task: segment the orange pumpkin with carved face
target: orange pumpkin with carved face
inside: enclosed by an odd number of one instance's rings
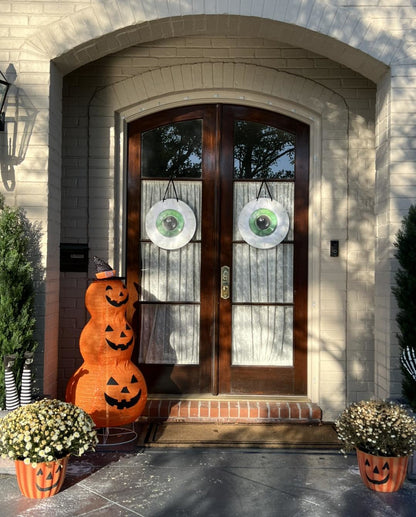
[[[139,417],[145,406],[147,398],[147,388],[143,375],[131,359],[134,343],[134,333],[125,316],[128,292],[123,282],[115,277],[93,282],[88,288],[85,300],[91,318],[80,335],[80,349],[84,362],[71,378],[67,386],[66,399],[85,410],[93,419],[97,427],[109,427],[123,425],[133,422]]]
[[[91,283],[86,292],[85,301],[86,306],[92,318],[108,319],[113,317],[117,314],[125,314],[127,301],[128,303],[129,295],[128,291],[122,280],[118,278],[109,278],[102,280],[97,280]]]
[[[67,388],[67,397],[71,402],[85,410],[92,418],[97,427],[108,427],[124,425],[134,422],[143,411],[147,398],[147,387],[143,375],[134,363],[130,361],[122,361],[122,362],[103,364],[97,374],[88,369],[88,365],[85,362],[72,378]]]
[[[134,334],[132,329],[127,322],[119,326],[116,326],[110,322],[105,329],[105,341],[108,346],[113,350],[118,351],[122,351],[129,350],[134,345]]]
[[[135,337],[133,330],[122,314],[102,322],[92,318],[86,325],[81,333],[79,344],[81,354],[84,360],[91,364],[98,364],[114,360],[125,360],[130,359],[134,348]]]

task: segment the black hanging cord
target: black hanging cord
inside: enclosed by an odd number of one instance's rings
[[[163,197],[163,201],[165,201],[168,193],[169,187],[172,185],[173,190],[177,201],[179,201],[177,192],[176,187],[172,176],[170,178]]]
[[[273,198],[268,185],[266,181],[267,180],[262,180],[262,182],[257,195],[256,200],[258,200],[260,196],[261,192],[263,188],[264,186],[266,190],[268,195],[269,196],[271,201],[273,201]]]

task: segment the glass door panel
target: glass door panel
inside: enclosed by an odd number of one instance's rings
[[[139,357],[139,362],[144,364],[195,365],[199,364],[199,337],[200,315],[199,306],[159,304],[144,305],[141,310],[141,343]]]
[[[247,305],[238,305],[233,307],[232,366],[261,366],[265,367],[278,366],[293,366],[293,308],[289,306]]]
[[[295,135],[275,127],[247,120],[237,120],[234,124],[234,144],[233,148],[234,164],[234,179],[294,179],[295,149]]]
[[[201,178],[202,170],[202,121],[198,119],[184,121],[168,124],[143,132],[141,140],[142,155],[141,156],[141,178]]]
[[[254,248],[242,243],[234,243],[233,272],[233,304],[249,303],[258,304],[276,303],[285,304],[293,304],[293,244],[283,244],[278,247],[266,250]]]
[[[232,347],[232,366],[293,366],[293,233],[295,161],[295,138],[293,134],[271,126],[249,121],[239,120],[234,122],[234,144],[233,148],[234,164],[233,268]],[[248,244],[243,239],[238,228],[238,218],[244,206],[251,201],[268,195],[282,205],[289,215],[289,231],[283,242],[270,249],[259,249]]]
[[[200,327],[200,307],[201,231],[200,225],[201,217],[202,182],[198,180],[191,181],[185,180],[172,182],[146,179],[141,182],[142,201],[141,234],[140,254],[142,267],[140,296],[141,312],[139,362],[146,364],[171,364],[194,365],[199,363]],[[188,244],[176,250],[166,250],[151,242],[146,232],[146,215],[154,204],[173,195],[190,206],[194,213],[198,222],[194,236]],[[148,149],[143,146],[142,153],[147,164]],[[189,176],[189,168],[181,172]],[[193,124],[194,128],[201,130],[200,125]],[[192,168],[192,173],[196,175],[196,170]],[[186,150],[191,146],[185,145]]]
[[[308,129],[306,125],[282,115],[248,107],[210,104],[177,108],[147,116],[129,124],[129,162],[127,261],[127,282],[130,293],[129,310],[137,338],[137,359],[151,393],[181,393],[306,394],[307,215],[308,197]],[[196,230],[190,241],[179,249],[165,249],[155,244],[146,231],[146,216],[153,206],[168,198],[178,199],[187,204],[195,216]],[[239,229],[238,219],[244,207],[254,199],[269,197],[284,207],[289,219],[289,229],[281,242],[270,248],[255,247],[247,242]],[[223,289],[224,278],[230,283]]]

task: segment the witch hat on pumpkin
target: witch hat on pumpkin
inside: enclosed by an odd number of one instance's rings
[[[103,279],[113,277],[116,275],[116,271],[108,264],[98,257],[94,255],[93,260],[95,265],[96,271],[96,278],[99,279]]]

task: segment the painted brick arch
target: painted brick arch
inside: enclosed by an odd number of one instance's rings
[[[329,203],[324,192],[319,191],[321,182],[336,185],[335,190],[345,191],[347,180],[347,142],[348,112],[342,97],[316,82],[294,74],[245,63],[205,62],[154,69],[117,83],[97,92],[90,106],[90,135],[112,134],[118,122],[114,114],[118,112],[121,129],[123,120],[128,121],[153,112],[179,105],[212,102],[244,104],[280,112],[307,122],[311,127],[311,173],[310,194],[311,212],[316,213]],[[123,226],[124,211],[122,205],[119,212],[103,214],[100,210],[103,200],[98,197],[100,192],[123,192],[123,171],[117,171],[117,163],[123,163],[113,152],[122,145],[111,145],[106,160],[102,157],[91,172],[90,181],[90,247],[103,256],[109,256],[112,264],[122,267],[123,258],[117,255],[123,244],[115,242],[116,227]],[[311,229],[310,240],[311,259],[310,288],[314,301],[321,299],[319,289],[331,281],[323,273],[320,280],[314,276],[321,267],[319,253],[321,242],[321,223],[317,220]],[[319,379],[319,363],[313,349],[325,348],[324,340],[319,339],[319,329],[322,323],[317,309],[309,323],[311,336],[309,340],[311,378]],[[319,390],[325,391],[325,378],[309,389],[313,400],[319,400]],[[348,209],[340,210],[336,218],[340,229],[348,226]],[[329,209],[322,209],[324,219],[334,218],[334,212]],[[353,153],[355,144],[360,147],[359,138],[349,142]],[[346,283],[345,271],[340,271],[340,282]],[[115,138],[122,138],[122,130],[119,136],[115,130]],[[118,205],[115,199],[109,200],[110,204]]]
[[[203,62],[155,69],[105,88],[96,94],[93,105],[107,105],[110,110],[119,111],[125,110],[129,107],[153,99],[159,99],[158,106],[162,103],[159,98],[165,95],[180,94],[183,99],[187,94],[199,90],[204,90],[203,97],[207,96],[206,90],[233,90],[235,101],[238,102],[239,96],[238,91],[266,96],[263,102],[267,103],[266,98],[284,99],[287,106],[293,102],[293,112],[299,106],[303,106],[312,112],[322,115],[327,110],[346,110],[341,97],[324,86],[299,75],[265,67],[242,63],[228,62],[219,62],[213,63]]]
[[[299,45],[342,63],[376,81],[382,76],[391,62],[398,50],[403,50],[403,41],[366,18],[359,12],[350,7],[332,6],[322,0],[270,0],[263,2],[250,2],[230,1],[226,6],[211,8],[198,0],[179,2],[172,0],[149,2],[126,1],[120,2],[94,0],[90,6],[45,27],[26,41],[22,50],[31,53],[35,52],[55,61],[64,73],[111,53],[146,41],[195,34],[243,34],[255,37],[275,38]]]

